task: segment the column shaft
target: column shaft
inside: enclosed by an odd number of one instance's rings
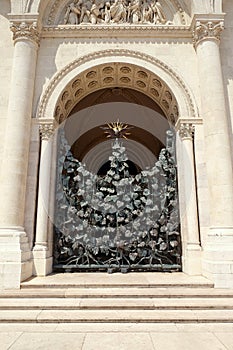
[[[26,189],[31,123],[33,98],[39,36],[36,22],[31,23],[17,22],[11,26],[14,35],[13,37],[15,45],[12,68],[11,85],[9,96],[7,121],[5,133],[5,137],[0,186],[1,199],[0,208],[0,266],[2,287],[7,289],[12,288],[20,288],[20,282],[25,279],[29,278],[32,274],[32,266],[31,253],[24,227]]]
[[[44,124],[40,125],[40,129],[42,138],[41,145],[40,167],[39,174],[39,184],[38,201],[37,214],[36,237],[34,250],[47,250],[48,234],[48,222],[50,203],[50,193],[51,171],[52,144],[52,138],[50,138],[53,128],[53,123],[49,124]]]
[[[202,102],[202,112],[204,131],[207,173],[209,194],[210,222],[210,227],[205,244],[204,248],[202,265],[204,274],[213,280],[217,288],[233,287],[233,265],[232,261],[233,247],[233,176],[229,130],[226,110],[226,106],[220,55],[219,47],[220,39],[220,34],[223,29],[223,16],[219,15],[219,18],[213,17],[215,19],[205,20],[196,20],[194,31],[194,41],[198,59],[200,86]]]
[[[185,216],[186,227],[185,228],[182,236],[184,241],[183,263],[185,272],[192,275],[200,274],[201,270],[201,266],[200,255],[201,250],[199,236],[199,227],[197,205],[196,187],[195,170],[194,158],[193,149],[193,137],[194,127],[190,123],[181,124],[179,131],[179,134],[182,140],[182,152],[184,184],[185,189],[184,197],[185,199],[184,212],[180,214]]]
[[[40,121],[41,145],[40,165],[39,174],[39,182],[37,214],[36,234],[35,245],[33,249],[34,265],[34,274],[39,276],[43,276],[52,272],[52,258],[51,253],[48,248],[48,236],[50,227],[49,226],[50,221],[49,218],[51,214],[51,168],[52,162],[53,140],[51,136],[53,131],[53,121],[49,120]]]
[[[233,228],[233,177],[231,156],[230,141],[226,111],[224,90],[220,56],[218,35],[216,34],[217,26],[209,23],[204,27],[209,29],[209,36],[202,38],[197,42],[196,49],[198,59],[200,80],[200,85],[202,100],[202,112],[204,128],[206,151],[207,157],[206,157],[210,199],[210,220],[212,228]]]
[[[191,125],[187,124],[188,125],[182,125],[180,129],[180,134],[182,138],[183,150],[183,160],[185,169],[184,174],[185,188],[186,210],[185,214],[187,222],[188,229],[187,236],[187,244],[190,245],[195,246],[195,245],[199,247],[200,242],[199,241],[199,235],[198,218],[197,209],[196,186],[194,164],[193,146],[192,135],[193,129]]]
[[[12,73],[11,89],[9,99],[7,123],[5,137],[5,142],[4,155],[2,163],[2,175],[0,187],[1,196],[2,200],[0,209],[1,215],[0,222],[1,226],[12,227],[18,226],[23,227],[24,223],[24,219],[25,197],[29,149],[32,106],[36,65],[37,49],[37,45],[34,41],[24,39],[16,41],[15,46]]]

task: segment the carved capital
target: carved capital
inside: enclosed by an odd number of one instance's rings
[[[13,39],[16,43],[17,40],[23,39],[27,39],[32,41],[38,44],[39,46],[39,33],[38,26],[36,21],[32,22],[22,22],[18,23],[12,22],[11,21],[10,28],[13,33]]]
[[[47,140],[45,141],[49,140],[49,139],[52,135],[54,131],[54,123],[52,122],[41,122],[39,125],[40,135],[42,140]]]
[[[220,37],[221,33],[224,29],[224,22],[225,21],[222,20],[218,21],[197,21],[193,30],[193,42],[195,47],[202,41],[208,39],[216,40],[216,41],[220,42]]]
[[[194,127],[193,124],[189,123],[182,123],[179,128],[179,134],[182,140],[183,139],[188,139],[192,140],[193,138],[194,131]]]

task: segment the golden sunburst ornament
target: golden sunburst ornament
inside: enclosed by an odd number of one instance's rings
[[[131,127],[127,124],[121,122],[120,123],[119,118],[116,122],[108,123],[106,127],[101,127],[101,128],[106,131],[103,133],[107,134],[107,138],[122,138],[127,139],[127,137],[131,134],[128,130],[133,128],[131,125]]]

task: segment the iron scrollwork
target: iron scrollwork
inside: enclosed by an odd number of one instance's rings
[[[122,140],[115,138],[112,142],[112,153],[109,158],[111,165],[106,175],[101,177],[89,172],[82,163],[75,159],[63,135],[61,135],[61,144],[63,144],[58,161],[59,172],[57,182],[56,207],[54,222],[55,242],[54,254],[55,260],[55,268],[68,270],[95,269],[106,270],[110,272],[114,271],[143,270],[179,270],[181,266],[180,258],[181,252],[177,187],[177,177],[173,145],[171,131],[168,137],[167,147],[161,150],[158,160],[152,168],[144,170],[135,175],[131,175],[128,170],[126,151]]]

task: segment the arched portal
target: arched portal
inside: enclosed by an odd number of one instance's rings
[[[126,50],[115,50],[115,57],[108,50],[104,52],[98,52],[91,57],[85,57],[70,64],[57,74],[53,78],[42,97],[38,112],[40,119],[49,120],[48,116],[53,114],[57,125],[69,125],[71,119],[76,120],[77,124],[71,129],[78,133],[72,136],[68,143],[72,146],[79,143],[81,138],[86,136],[107,122],[115,122],[114,115],[110,119],[92,118],[90,113],[86,113],[86,106],[96,111],[101,105],[124,103],[151,111],[164,121],[167,127],[177,125],[184,119],[193,120],[198,116],[194,101],[188,89],[178,75],[166,65],[159,61],[148,56]],[[157,140],[150,123],[152,119],[140,118],[135,118],[135,114],[131,113],[131,119],[124,118],[123,122],[134,126],[135,130],[143,129],[144,135],[152,134],[151,139],[157,146],[157,158],[162,148],[166,148],[166,133],[164,128],[163,140]],[[90,146],[90,150],[83,155],[93,165],[93,159],[101,155],[93,168],[97,172],[108,160],[105,146],[106,142],[97,142],[93,139],[94,145]],[[144,149],[148,152],[147,157],[151,152],[154,163],[158,160],[150,149],[150,142],[144,145],[132,139],[131,155],[145,154]],[[168,264],[162,262],[161,257],[156,257],[156,265],[162,266],[169,265],[169,270],[172,264],[176,270],[181,268],[180,260],[175,263],[170,259]],[[180,241],[175,240],[175,236],[171,235],[171,244],[169,249],[179,247],[180,251]],[[129,160],[139,168],[143,169],[143,165],[131,157]],[[157,228],[150,223],[150,227],[145,227],[149,233],[152,228],[156,234]],[[112,228],[117,226],[115,217],[114,225],[107,221],[108,227]],[[166,250],[169,242],[159,241]],[[80,198],[76,197],[76,212],[81,210],[77,203]],[[174,142],[168,138],[168,147],[174,146]],[[75,118],[75,114],[84,114],[83,119],[79,117]],[[137,212],[130,222],[136,220],[138,216]],[[106,217],[102,216],[99,221],[106,221]],[[63,174],[66,178],[68,174],[63,168]],[[92,222],[94,214],[92,210],[90,214]],[[143,202],[139,210],[144,211]],[[178,225],[174,234],[178,236]],[[51,233],[48,242],[53,241]],[[107,229],[102,225],[98,224],[101,229]],[[143,135],[139,133],[141,139],[146,139]],[[67,190],[72,190],[68,182]],[[132,211],[138,209],[133,205]],[[67,153],[63,160],[67,161]],[[142,197],[143,192],[136,195]],[[159,232],[158,238],[163,239]],[[175,168],[173,166],[172,170],[174,175]],[[156,185],[155,183],[150,183],[150,186]],[[100,213],[96,208],[98,217]],[[187,118],[181,118],[182,114]],[[141,187],[141,191],[147,190]],[[174,203],[178,200],[174,197]],[[69,161],[74,161],[69,157]],[[151,252],[154,247],[150,247]],[[161,223],[160,227],[165,226]],[[147,265],[151,265],[150,261]],[[151,198],[148,198],[149,203]]]

